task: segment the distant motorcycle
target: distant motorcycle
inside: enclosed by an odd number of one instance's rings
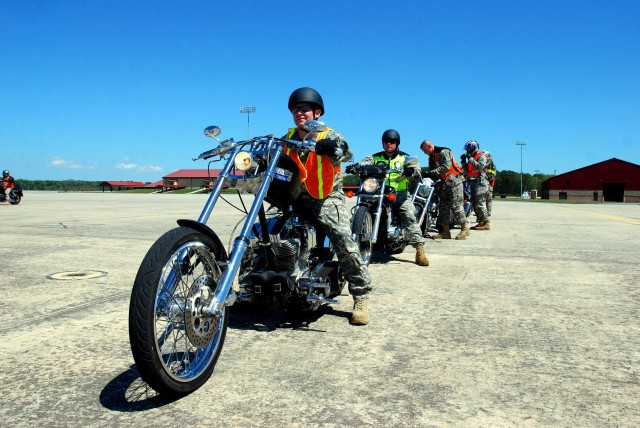
[[[436,189],[436,185],[442,182],[439,180],[435,181],[428,177],[422,177],[413,192],[411,200],[415,209],[416,221],[422,232],[423,236],[427,235],[429,231],[436,229],[436,223],[438,218],[439,208],[439,202],[438,193]]]
[[[9,191],[8,200],[11,205],[16,205],[20,203],[22,198],[23,198],[23,193],[22,189],[18,186],[16,186]],[[4,192],[0,192],[0,202],[5,202],[7,198],[5,196]]]
[[[360,185],[357,194],[357,201],[353,211],[351,226],[353,238],[360,247],[360,253],[366,265],[370,263],[373,250],[393,254],[402,253],[408,244],[410,239],[398,213],[393,205],[396,199],[395,189],[386,183],[386,177],[391,172],[403,172],[402,169],[397,170],[388,168],[387,164],[383,163],[372,165],[364,165],[356,163],[346,167],[345,172],[349,174],[357,174],[360,179]],[[347,192],[348,197],[354,197],[354,192]]]
[[[430,232],[438,232],[442,231],[442,219],[440,215],[440,193],[444,184],[441,179],[435,181],[428,177],[422,177],[414,190],[411,200],[415,208],[416,219],[424,237]],[[463,185],[464,208],[465,216],[468,217],[472,210],[470,186],[466,180]],[[451,211],[450,219],[451,223],[450,228],[455,227],[455,220]]]

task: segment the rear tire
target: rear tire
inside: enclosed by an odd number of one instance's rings
[[[219,319],[202,316],[199,310],[210,302],[222,274],[218,262],[228,259],[225,250],[215,242],[219,241],[188,227],[179,227],[168,232],[158,239],[149,250],[142,262],[134,282],[129,309],[129,339],[134,360],[142,378],[157,392],[173,396],[184,396],[196,390],[206,382],[212,373],[223,346],[228,322],[228,306]]]

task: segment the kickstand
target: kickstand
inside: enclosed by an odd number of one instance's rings
[[[433,241],[437,243],[438,241],[430,234],[428,230],[425,230],[424,234],[423,232],[423,237],[427,237],[429,238]]]

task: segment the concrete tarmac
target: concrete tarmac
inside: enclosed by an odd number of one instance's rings
[[[491,232],[472,232],[466,241],[445,240],[426,244],[431,266],[416,266],[412,247],[395,256],[375,256],[370,267],[374,288],[370,301],[371,324],[357,327],[348,324],[352,303],[349,295],[301,320],[291,320],[278,313],[232,315],[226,341],[213,376],[199,391],[176,401],[156,395],[139,378],[128,343],[128,309],[131,286],[142,258],[155,239],[176,225],[177,218],[197,218],[207,196],[201,195],[27,192],[20,206],[0,206],[0,344],[0,422],[7,427],[56,426],[106,427],[111,426],[323,427],[524,426],[640,426],[640,204],[567,204],[494,200]],[[219,205],[208,223],[226,243],[241,213],[225,204]]]

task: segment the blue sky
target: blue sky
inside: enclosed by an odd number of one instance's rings
[[[327,111],[322,120],[345,136],[358,160],[381,149],[380,136],[386,128],[398,129],[402,138],[401,149],[427,162],[417,145],[426,138],[461,155],[464,142],[473,138],[493,153],[498,169],[520,171],[520,141],[528,141],[522,148],[523,172],[557,174],[615,157],[640,165],[640,2],[636,0],[576,1],[431,1],[307,2],[246,0],[239,2],[196,1],[0,0],[0,167],[23,179],[155,181],[180,168],[207,168],[206,161],[194,162],[190,159],[213,145],[201,132],[209,124],[221,125],[224,137],[247,137],[247,115],[239,113],[240,106],[257,106],[250,118],[251,135],[283,134],[293,121],[286,107],[289,94],[300,86],[314,86],[323,96]]]

